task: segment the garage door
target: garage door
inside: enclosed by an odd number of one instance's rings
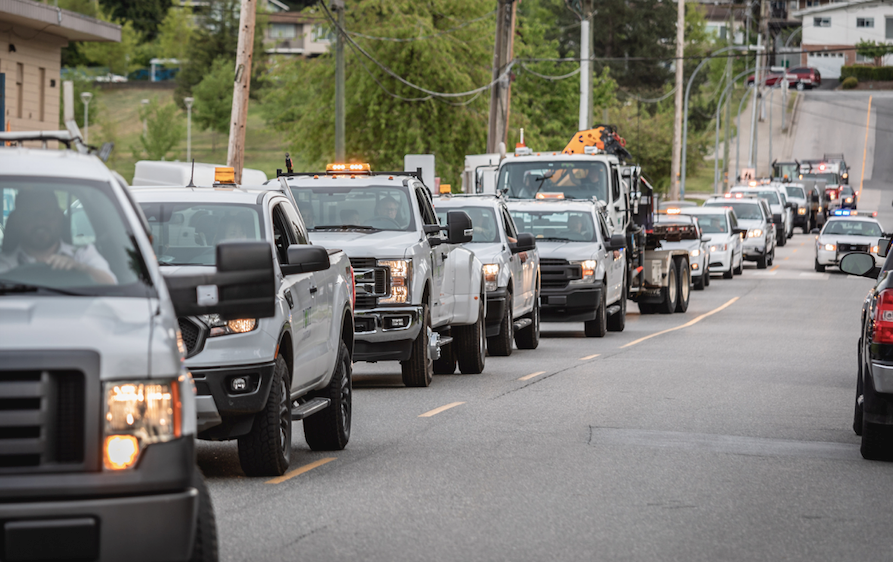
[[[827,78],[839,79],[841,68],[845,62],[845,57],[843,52],[824,52],[823,53],[807,54],[807,66],[817,68],[823,79]]]

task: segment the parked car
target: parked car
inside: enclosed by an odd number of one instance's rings
[[[797,67],[787,71],[788,75],[795,77],[792,81],[789,77],[789,82],[793,82],[793,84],[797,90],[811,89],[819,87],[821,84],[821,75],[818,69],[813,67]]]

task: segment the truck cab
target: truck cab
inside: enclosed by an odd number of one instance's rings
[[[342,249],[349,257],[355,271],[357,298],[355,316],[354,361],[400,361],[404,385],[425,387],[431,385],[435,360],[454,353],[462,373],[481,373],[484,367],[485,341],[486,292],[480,260],[461,245],[472,240],[472,222],[463,211],[448,211],[446,225],[440,223],[433,207],[431,193],[417,172],[373,172],[367,164],[330,164],[323,173],[280,173],[280,178],[287,183],[306,223],[310,240],[324,247]]]

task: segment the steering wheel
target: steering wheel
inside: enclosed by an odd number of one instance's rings
[[[54,269],[42,262],[22,265],[3,274],[4,281],[8,281],[26,284],[35,284],[61,288],[66,287],[74,287],[93,286],[97,283],[85,272],[74,270],[66,270]]]

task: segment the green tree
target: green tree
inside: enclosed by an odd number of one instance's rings
[[[107,67],[113,74],[125,75],[139,66],[135,58],[135,54],[141,42],[140,37],[130,22],[125,22],[122,26],[122,38],[120,42],[84,42],[79,44],[78,50],[91,66],[98,66]],[[99,14],[102,20],[111,21],[107,15]]]
[[[214,133],[212,137],[213,150],[216,150],[217,134],[228,134],[230,129],[230,122],[232,107],[233,87],[233,66],[231,62],[223,57],[214,61],[210,70],[199,84],[193,88],[195,102],[193,108],[193,118],[197,126],[203,129],[211,129]]]
[[[890,44],[873,40],[860,40],[856,45],[856,53],[864,57],[869,57],[873,59],[874,65],[879,67],[883,65],[883,60],[886,55],[893,54],[893,44]]]
[[[185,61],[195,28],[190,13],[183,8],[175,7],[168,10],[167,14],[159,26],[156,42],[156,54],[159,58],[174,59]]]
[[[162,160],[183,140],[184,130],[183,115],[174,103],[170,103],[160,107],[157,99],[153,99],[140,109],[140,119],[146,122],[146,133],[139,135],[140,146],[133,146],[132,150],[135,158],[140,159],[145,156],[148,160]]]
[[[147,40],[154,40],[159,27],[172,5],[172,0],[99,0],[99,3],[106,12],[111,14],[114,19],[129,22],[137,32]]]

